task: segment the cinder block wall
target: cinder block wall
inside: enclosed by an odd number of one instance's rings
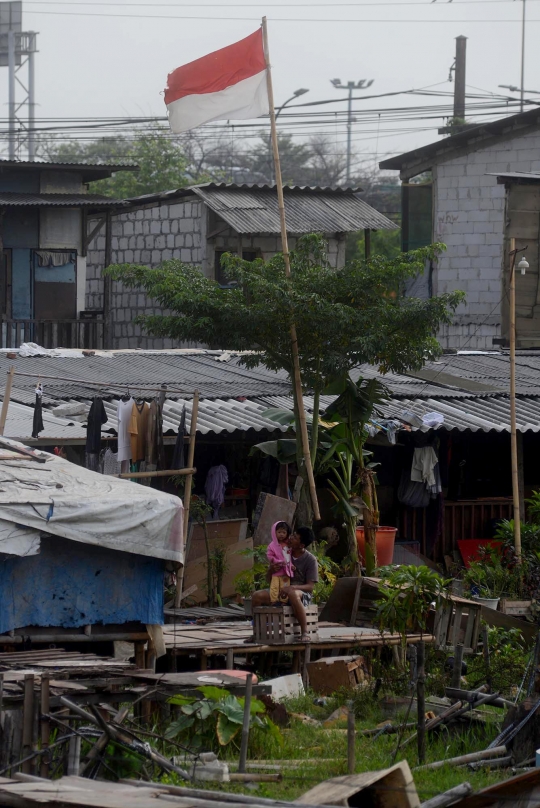
[[[207,276],[213,278],[215,269],[215,251],[239,251],[240,237],[229,227],[218,234],[207,239],[207,217],[204,203],[196,199],[172,204],[150,205],[135,211],[114,215],[112,226],[112,262],[143,264],[154,268],[165,260],[176,259],[198,265]],[[133,322],[138,315],[168,314],[142,292],[126,289],[120,282],[113,282],[112,294],[113,348],[134,348],[157,349],[180,347],[177,342],[146,336],[141,327]],[[103,309],[103,282],[102,271],[105,260],[105,235],[103,229],[90,245],[87,257],[86,309]],[[281,239],[276,236],[255,234],[241,237],[241,250],[257,250],[266,260],[281,250]],[[329,238],[328,259],[332,266],[343,266],[345,255],[345,238]],[[293,250],[297,240],[291,237],[289,247]],[[196,347],[195,342],[181,347]],[[89,220],[88,231],[95,225]]]
[[[187,263],[202,265],[204,256],[202,201],[190,201],[152,206],[114,216],[112,224],[112,262],[142,264],[152,267],[158,266],[161,262],[175,258]],[[113,348],[135,348],[158,349],[178,347],[174,341],[147,336],[141,327],[133,322],[140,315],[168,314],[140,291],[127,289],[119,282],[113,282],[112,294]],[[103,230],[92,242],[88,251],[86,306],[90,309],[103,309],[103,282],[102,271],[105,260],[105,235]],[[89,229],[94,225],[90,221]]]
[[[489,350],[494,348],[493,339],[501,337],[504,256],[505,210],[506,190],[490,173],[515,172],[540,172],[540,133],[509,139],[438,164],[433,168],[434,196],[434,240],[444,242],[448,248],[440,258],[433,278],[435,295],[460,289],[466,293],[466,303],[459,307],[451,325],[444,327],[438,338],[444,348],[456,349]]]

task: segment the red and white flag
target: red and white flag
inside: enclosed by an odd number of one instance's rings
[[[263,47],[262,30],[258,31],[234,44],[221,49],[178,68],[169,74],[165,96],[171,130],[175,133],[181,133],[210,121],[225,119],[252,119],[269,112],[269,103],[266,82],[266,64]]]

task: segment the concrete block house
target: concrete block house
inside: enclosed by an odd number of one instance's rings
[[[89,347],[101,339],[102,324],[96,323],[92,312],[87,319],[85,309],[86,281],[87,217],[106,216],[108,210],[122,208],[124,202],[88,192],[88,183],[109,177],[118,170],[134,170],[137,166],[127,165],[87,164],[0,160],[0,347],[17,347],[23,342],[32,340],[51,347],[55,344]]]
[[[540,236],[540,110],[536,109],[479,126],[470,126],[458,134],[382,162],[379,168],[399,170],[402,183],[403,248],[407,250],[436,241],[446,243],[447,249],[434,265],[427,268],[421,283],[416,285],[415,294],[438,294],[459,289],[466,293],[466,303],[459,308],[450,326],[446,326],[438,336],[445,349],[489,350],[508,344],[508,308],[509,240],[515,237],[517,248],[528,246],[527,257],[531,267],[525,276],[518,275],[516,303],[517,345],[523,348],[540,348],[540,278],[538,245]]]
[[[148,337],[133,321],[138,315],[163,313],[142,291],[124,289],[122,284],[103,279],[102,268],[110,263],[136,263],[154,267],[171,258],[198,265],[206,276],[226,285],[220,262],[224,252],[241,253],[244,259],[269,258],[281,250],[280,228],[275,187],[251,185],[217,184],[211,183],[128,200],[130,207],[111,213],[109,248],[106,231],[98,232],[89,245],[87,265],[86,309],[104,312],[108,336],[105,347],[157,349],[175,347],[172,341]],[[300,235],[315,232],[324,234],[328,240],[328,256],[331,264],[337,268],[345,262],[345,234],[362,230],[395,229],[396,225],[359,198],[352,189],[329,188],[287,187],[284,192],[291,249]],[[88,220],[88,233],[96,226],[95,221]]]

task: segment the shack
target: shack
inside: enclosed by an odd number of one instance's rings
[[[0,450],[0,634],[17,631],[22,636],[34,635],[34,640],[50,642],[84,626],[87,636],[94,630],[94,640],[104,634],[110,639],[128,639],[134,627],[163,623],[163,587],[166,562],[183,562],[182,502],[179,498],[125,481],[96,474],[59,457],[39,450],[29,450],[20,443],[1,438]]]

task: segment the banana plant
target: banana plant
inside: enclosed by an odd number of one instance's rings
[[[368,425],[371,419],[379,413],[377,408],[389,398],[388,389],[377,379],[366,380],[361,378],[355,383],[347,376],[336,381],[324,391],[326,395],[337,394],[337,398],[328,406],[322,416],[325,441],[329,439],[330,445],[321,461],[321,470],[328,468],[332,475],[329,485],[339,511],[343,516],[347,530],[349,556],[354,567],[359,573],[359,565],[356,534],[358,519],[362,513],[365,538],[366,565],[370,573],[377,565],[376,542],[376,532],[379,522],[379,514],[376,488],[375,469],[377,465],[370,460],[372,453],[365,449],[365,444],[369,436]]]

